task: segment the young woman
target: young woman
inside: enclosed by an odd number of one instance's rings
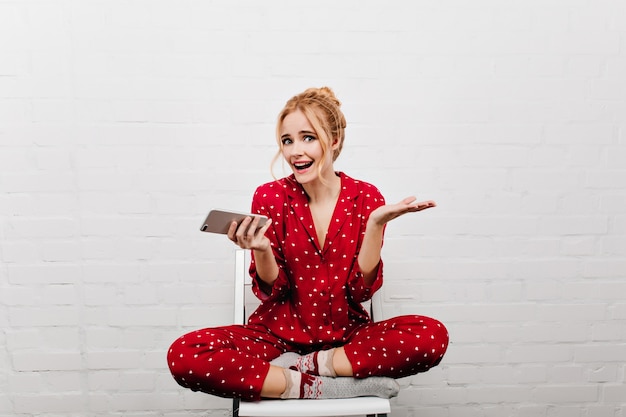
[[[401,316],[373,323],[361,304],[383,285],[383,264],[380,257],[385,223],[402,215],[435,207],[434,201],[417,202],[414,197],[408,197],[396,204],[387,204],[379,191],[372,185],[335,171],[333,165],[343,146],[346,123],[338,100],[328,87],[309,89],[289,100],[279,116],[277,125],[278,159],[282,156],[293,172],[290,176],[257,187],[252,203],[252,212],[269,217],[270,221],[257,230],[258,217],[248,218],[238,226],[233,222],[227,236],[238,246],[252,251],[250,270],[255,294],[262,302],[246,324],[198,330],[183,336],[173,343],[168,354],[168,363],[175,380],[183,387],[220,396],[256,400],[263,398],[335,398],[374,395],[388,398],[397,395],[399,387],[394,379],[426,371],[440,362],[448,346],[448,334],[442,323],[424,316]]]

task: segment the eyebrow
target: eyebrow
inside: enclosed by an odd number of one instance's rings
[[[312,131],[304,130],[297,132],[301,135],[309,134],[312,135],[316,135],[316,133]],[[290,134],[286,133],[286,134],[281,135],[281,139],[283,138],[290,137]]]

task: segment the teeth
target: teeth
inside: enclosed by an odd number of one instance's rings
[[[309,162],[305,163],[294,163],[294,167],[296,167],[298,169],[306,168],[312,165],[313,162]]]

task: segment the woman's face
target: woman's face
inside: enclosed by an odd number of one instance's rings
[[[301,111],[297,110],[286,116],[283,120],[280,131],[280,139],[282,146],[282,153],[285,160],[290,166],[298,182],[303,184],[318,180],[318,168],[323,161],[324,164],[323,170],[320,174],[324,176],[328,170],[333,174],[332,152],[327,152],[325,157],[320,140],[306,116]]]

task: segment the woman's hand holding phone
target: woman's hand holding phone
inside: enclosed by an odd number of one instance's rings
[[[238,246],[243,249],[248,249],[260,251],[266,251],[271,250],[270,240],[265,236],[265,232],[268,230],[272,222],[269,218],[262,227],[258,227],[262,217],[256,216],[248,216],[239,223],[232,221],[227,233],[228,238]]]

